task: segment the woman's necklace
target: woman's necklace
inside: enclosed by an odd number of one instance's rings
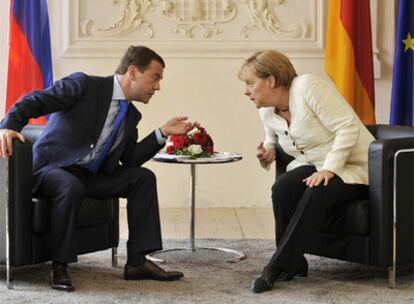
[[[289,111],[290,110],[289,107],[286,109],[277,109],[278,111],[284,113]]]
[[[290,110],[288,106],[286,109],[280,109],[276,107],[275,108],[274,112],[277,113],[275,114],[290,112],[288,111]]]
[[[289,107],[286,109],[284,109],[282,110],[275,107],[275,111],[274,109],[275,114],[279,115],[280,116],[284,119],[285,119],[289,127],[290,126],[291,118],[291,116]]]

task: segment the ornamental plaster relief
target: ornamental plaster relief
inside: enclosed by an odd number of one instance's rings
[[[148,38],[153,38],[153,31],[150,23],[144,20],[144,17],[148,10],[153,6],[154,2],[153,0],[109,0],[114,4],[119,4],[119,11],[120,11],[118,19],[109,25],[105,26],[98,26],[95,20],[91,19],[80,20],[79,26],[81,34],[85,36],[121,36],[131,32],[138,28],[142,27],[146,29]]]
[[[233,21],[240,11],[247,11],[248,15],[243,18],[242,25],[237,38],[242,39],[248,39],[253,35],[250,33],[263,31],[273,36],[292,38],[306,38],[311,29],[313,22],[309,20],[302,20],[287,24],[280,22],[277,17],[278,8],[288,2],[295,2],[295,0],[110,0],[111,3],[118,6],[119,14],[107,25],[103,25],[94,19],[80,19],[79,24],[80,35],[95,37],[118,37],[135,31],[140,28],[144,28],[147,40],[154,38],[153,23],[162,18],[170,22],[170,33],[180,35],[186,39],[196,38],[201,39],[207,39],[213,36],[222,34],[225,30],[221,25]],[[149,10],[158,12],[157,18],[150,18],[148,14]],[[198,36],[194,33],[198,29]]]
[[[308,20],[300,20],[298,23],[286,24],[279,22],[275,14],[277,10],[277,5],[281,5],[286,0],[243,0],[250,14],[250,24],[245,26],[241,30],[241,36],[244,38],[248,38],[248,32],[252,30],[262,30],[277,36],[282,36],[296,38],[305,38],[309,33],[311,26],[311,22]]]
[[[237,9],[236,2],[232,0],[164,0],[157,2],[161,7],[162,16],[176,24],[172,29],[172,32],[181,34],[187,38],[194,38],[193,30],[197,28],[201,28],[202,32],[201,38],[209,38],[213,35],[217,35],[222,33],[222,29],[218,28],[218,24],[231,22],[237,14]]]
[[[149,46],[169,57],[195,57],[199,58],[226,57],[243,57],[259,48],[276,48],[292,57],[321,58],[323,55],[324,33],[324,21],[326,10],[326,0],[158,0],[50,0],[51,10],[61,15],[60,40],[60,52],[63,57],[119,57],[127,45],[141,43]]]

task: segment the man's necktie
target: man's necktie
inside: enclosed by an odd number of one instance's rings
[[[94,161],[86,167],[90,172],[95,173],[97,172],[106,156],[115,142],[120,126],[125,117],[128,106],[128,102],[125,100],[119,100],[119,110],[117,116],[115,117],[113,129],[103,147]]]

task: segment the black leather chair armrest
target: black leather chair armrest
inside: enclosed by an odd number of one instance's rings
[[[377,140],[371,143],[369,147],[369,175],[370,215],[370,223],[371,239],[373,248],[392,248],[393,188],[393,179],[394,155],[398,150],[414,148],[414,138],[394,138],[396,139]],[[397,178],[398,209],[397,213],[402,224],[407,213],[412,215],[413,189],[414,153],[402,155],[399,159],[397,166],[398,171]],[[391,250],[385,252],[377,250],[371,252],[373,261],[381,265],[385,265],[389,264],[391,257]]]
[[[378,124],[376,125],[365,125],[375,138],[380,139],[388,139],[405,138],[414,137],[414,128],[409,126],[391,125]]]
[[[32,144],[27,141],[23,143],[16,139],[13,142],[13,155],[8,160],[8,176],[9,194],[10,236],[11,263],[16,265],[25,264],[31,261],[23,261],[31,256],[31,242],[32,212],[32,192],[33,178],[32,155]],[[15,255],[14,252],[28,253]]]
[[[27,125],[22,129],[21,133],[25,138],[33,144],[40,136],[46,127],[43,125]]]

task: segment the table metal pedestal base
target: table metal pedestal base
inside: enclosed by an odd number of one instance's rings
[[[197,247],[193,248],[189,247],[186,247],[182,248],[174,248],[158,251],[147,255],[146,257],[150,260],[154,262],[162,263],[166,263],[166,261],[162,259],[156,258],[153,256],[160,253],[175,251],[190,250],[194,252],[194,251],[203,250],[211,250],[220,251],[231,254],[235,255],[235,257],[229,258],[227,260],[228,263],[235,263],[240,261],[246,258],[245,254],[239,251],[231,249],[218,247]]]
[[[190,166],[190,244],[192,244],[188,247],[180,248],[174,248],[158,251],[149,254],[145,256],[150,260],[154,262],[165,263],[164,260],[153,257],[154,254],[172,251],[187,250],[195,251],[198,250],[215,250],[224,252],[229,253],[236,256],[226,261],[232,263],[238,262],[246,257],[242,252],[230,249],[217,247],[195,247],[195,216],[196,194],[196,163],[191,163]]]

